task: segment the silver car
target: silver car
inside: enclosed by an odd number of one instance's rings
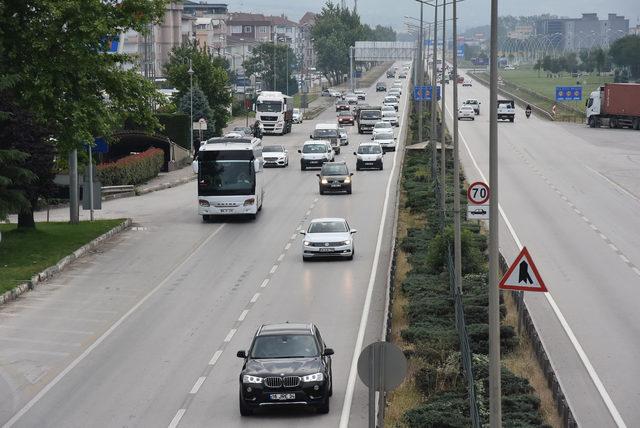
[[[303,122],[303,115],[300,109],[296,108],[293,109],[292,117],[293,123],[297,123],[298,124]]]
[[[331,257],[346,258],[352,261],[355,251],[353,237],[357,230],[351,228],[345,219],[341,218],[318,218],[311,221],[307,231],[299,231],[304,235],[303,246],[303,260],[321,257]]]

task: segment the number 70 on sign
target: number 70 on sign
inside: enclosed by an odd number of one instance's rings
[[[467,194],[468,202],[475,205],[481,205],[485,204],[489,201],[490,195],[490,191],[489,187],[486,183],[477,181],[468,186]]]

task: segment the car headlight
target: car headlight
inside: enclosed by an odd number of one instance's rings
[[[346,240],[342,242],[342,245],[349,245],[353,242],[350,240]]]
[[[312,243],[309,241],[305,241],[303,242],[304,246],[308,246]]]
[[[345,177],[344,183],[348,184],[351,183],[351,180],[348,176],[346,179]]]
[[[323,373],[314,373],[316,374],[307,375],[302,377],[303,382],[321,382],[325,379]]]
[[[255,376],[249,375],[243,375],[243,383],[248,383],[259,384],[263,382],[263,378]]]
[[[324,184],[328,184],[328,183],[327,179],[323,178],[322,180],[321,178],[321,183]]]

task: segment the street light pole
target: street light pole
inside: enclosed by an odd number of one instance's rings
[[[490,178],[491,198],[489,212],[489,293],[489,364],[490,428],[500,428],[502,424],[501,411],[501,384],[500,361],[500,332],[498,274],[499,262],[499,238],[498,159],[497,107],[497,76],[498,18],[498,0],[491,0],[490,55],[490,96],[489,107],[490,115],[489,144]]]
[[[273,53],[273,91],[276,91],[276,61],[277,41],[277,32],[274,32],[274,36],[273,45],[274,46]]]
[[[423,10],[424,4],[420,2],[420,18],[419,41],[418,64],[416,64],[418,75],[418,80],[417,84],[422,87],[424,79],[423,66],[423,45],[424,41],[423,28]],[[423,100],[418,100],[418,120],[419,118],[418,131],[419,143],[423,142]]]
[[[453,26],[452,30],[453,44],[453,59],[452,63],[453,67],[453,139],[454,161],[453,193],[454,199],[454,282],[460,293],[462,292],[461,273],[461,240],[460,195],[460,171],[458,123],[458,85],[457,81],[458,65],[457,57],[458,53],[457,28],[457,1],[453,0],[452,10],[453,18]]]
[[[440,128],[441,156],[441,205],[443,212],[443,217],[446,221],[446,216],[447,212],[446,207],[446,161],[445,126],[446,107],[445,102],[445,83],[446,61],[446,7],[447,5],[445,0],[442,5],[443,10],[442,31],[442,42],[443,46],[442,51],[442,69],[441,92],[441,130]]]
[[[437,10],[438,6],[438,0],[436,0],[434,10],[434,34],[432,42],[434,47],[433,50],[433,61],[431,77],[432,89],[431,114],[431,134],[430,138],[431,142],[432,162],[432,178],[435,178],[437,173],[437,164],[436,135],[437,131],[436,124],[437,126],[436,119],[437,113],[436,109],[437,101],[437,80],[436,76],[437,70],[437,38],[438,16]]]
[[[193,60],[189,59],[189,68],[188,73],[190,77],[190,143],[191,153],[194,153],[193,134],[193,77],[194,71],[192,68],[192,61]]]

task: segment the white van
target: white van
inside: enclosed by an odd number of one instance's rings
[[[336,154],[340,154],[340,139],[339,126],[335,123],[330,124],[316,124],[314,131],[310,136],[311,139],[316,140],[324,140],[329,141],[333,150]]]

